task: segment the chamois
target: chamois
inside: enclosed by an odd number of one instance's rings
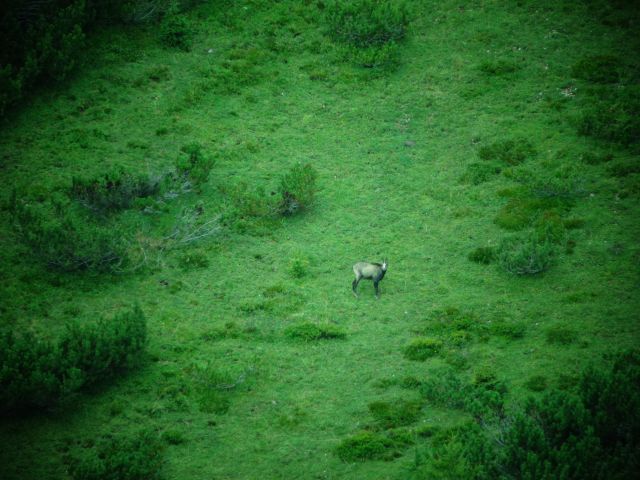
[[[386,258],[382,264],[376,263],[360,262],[356,263],[353,267],[355,278],[352,284],[352,289],[355,296],[358,298],[357,287],[361,279],[365,279],[372,280],[376,294],[376,298],[379,298],[379,289],[378,284],[384,277],[386,273],[388,264]]]

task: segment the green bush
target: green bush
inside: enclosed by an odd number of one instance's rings
[[[640,142],[640,87],[634,85],[615,90],[608,94],[594,100],[586,109],[578,123],[578,132],[583,135],[618,143],[627,146],[632,146]]]
[[[132,207],[137,198],[145,198],[153,196],[160,192],[161,183],[159,179],[153,179],[143,175],[133,175],[127,172],[122,168],[117,168],[112,171],[97,177],[86,179],[76,177],[72,178],[72,185],[69,191],[69,196],[91,210],[101,214],[112,213]]]
[[[191,50],[195,34],[194,28],[188,17],[173,11],[167,13],[163,19],[160,26],[160,40],[166,47],[179,49],[185,51]]]
[[[11,332],[4,332],[0,338],[0,410],[6,412],[54,406],[85,386],[100,382],[136,366],[140,361],[146,342],[146,322],[143,312],[137,307],[131,311],[122,313],[109,320],[101,320],[95,325],[80,326],[76,323],[70,323],[57,343],[39,339],[28,333],[17,335]]]
[[[586,80],[590,82],[606,84],[619,82],[621,66],[619,59],[609,55],[596,55],[583,58],[572,66],[572,75],[576,78]]]
[[[56,202],[52,205],[32,205],[22,200],[18,200],[15,191],[9,209],[13,225],[18,237],[31,251],[32,255],[53,270],[68,272],[88,271],[107,272],[119,271],[128,259],[127,245],[124,234],[105,225],[92,222],[65,202]]]
[[[309,322],[304,322],[289,326],[285,330],[285,335],[291,338],[307,341],[311,341],[327,339],[342,339],[346,337],[346,333],[338,326],[327,323],[321,324],[317,324]]]
[[[365,48],[375,46],[379,47],[392,42],[398,42],[404,39],[409,21],[407,5],[404,1],[372,0],[351,0],[347,1],[334,1],[327,6],[327,17],[330,34],[336,41],[354,46],[358,48]]]
[[[468,254],[468,259],[473,262],[486,265],[494,261],[496,254],[494,247],[479,247]]]
[[[202,146],[198,143],[192,143],[183,146],[175,162],[176,175],[188,180],[193,184],[198,187],[204,184],[208,181],[209,175],[214,163],[213,157],[204,151]]]
[[[518,138],[503,141],[499,141],[479,148],[478,154],[481,159],[486,161],[497,160],[512,166],[521,164],[526,160],[535,156],[537,152],[533,146],[527,139]]]
[[[422,407],[422,401],[417,401],[398,400],[393,402],[387,402],[379,401],[370,403],[368,407],[377,424],[383,429],[387,429],[410,425],[416,422],[420,414]]]
[[[549,243],[538,243],[535,237],[519,236],[505,238],[498,248],[498,261],[502,269],[509,273],[520,276],[536,275],[545,271],[551,266],[553,259],[554,251],[552,247]]]
[[[92,448],[77,449],[71,453],[67,460],[68,470],[72,480],[154,480],[161,478],[161,469],[163,464],[164,448],[157,435],[151,432],[143,431],[135,435],[122,435],[103,437]]]
[[[437,339],[424,337],[421,337],[411,340],[404,350],[404,355],[407,359],[417,361],[423,361],[438,354],[442,348],[443,344],[442,341]]]
[[[316,191],[316,184],[317,174],[314,168],[309,164],[297,164],[289,170],[289,172],[282,176],[279,187],[280,201],[277,210],[281,215],[288,216],[308,208],[312,205]]]
[[[390,435],[386,435],[379,433],[364,431],[342,440],[336,449],[336,454],[342,461],[349,462],[373,460],[392,460],[401,454],[400,450],[409,444],[406,438],[395,438]]]

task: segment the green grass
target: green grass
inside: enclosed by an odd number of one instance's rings
[[[445,431],[471,418],[469,414],[425,400],[419,405],[403,399],[447,367],[466,383],[489,389],[497,378],[506,385],[507,406],[522,406],[527,396],[560,385],[569,389],[582,368],[612,352],[638,345],[638,181],[633,147],[579,134],[577,124],[605,84],[589,82],[596,74],[582,73],[585,58],[617,58],[618,81],[630,77],[620,70],[637,61],[638,37],[629,29],[606,25],[585,6],[559,2],[410,2],[410,22],[393,70],[360,67],[343,59],[339,48],[327,35],[319,2],[203,2],[186,14],[195,31],[190,51],[165,48],[153,28],[106,28],[95,32],[75,74],[66,84],[42,88],[0,127],[0,315],[3,328],[24,329],[55,339],[69,318],[83,322],[139,304],[148,319],[148,362],[113,384],[99,386],[58,411],[0,420],[0,477],[8,479],[70,479],[64,458],[116,433],[132,437],[143,428],[165,443],[163,478],[283,478],[404,479],[418,461],[411,443],[430,446],[432,426]],[[116,232],[133,231],[131,248],[137,260],[146,252],[145,268],[119,274],[57,273],[46,270],[16,238],[6,206],[14,186],[36,204],[68,190],[74,177],[95,178],[122,166],[135,175],[163,175],[172,171],[183,146],[198,143],[216,162],[200,188],[177,192],[148,207],[127,210],[110,219]],[[252,214],[230,219],[232,192],[242,182],[270,199],[285,172],[300,164],[311,164],[318,173],[313,205],[289,217],[264,218],[257,192]],[[541,275],[512,275],[502,269],[496,249],[513,232],[535,240],[541,229],[564,225],[562,243],[553,243],[553,257]],[[352,265],[360,260],[377,261],[390,258],[380,297],[351,295]],[[219,218],[220,230],[193,243],[161,243],[163,239]],[[414,361],[404,355],[416,334],[433,339],[438,348]],[[478,157],[480,149],[497,154],[485,160]]]

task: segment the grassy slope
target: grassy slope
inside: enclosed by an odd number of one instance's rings
[[[98,172],[111,163],[154,172],[168,169],[181,144],[199,140],[219,155],[218,165],[203,198],[208,212],[214,212],[220,199],[216,186],[241,179],[274,185],[276,177],[297,161],[310,161],[319,171],[321,188],[315,209],[263,237],[232,234],[205,245],[211,267],[183,273],[171,258],[160,272],[105,281],[65,282],[56,288],[38,268],[16,261],[14,272],[4,272],[7,293],[24,296],[13,325],[48,332],[78,312],[83,320],[139,301],[150,318],[152,364],[57,415],[6,421],[1,431],[3,478],[62,478],[62,454],[76,441],[108,432],[136,431],[140,426],[179,431],[187,441],[167,449],[166,478],[301,478],[403,478],[414,459],[411,452],[392,462],[342,463],[332,452],[339,441],[372,421],[366,405],[380,399],[411,398],[411,392],[375,387],[378,380],[409,375],[424,378],[441,360],[418,363],[403,359],[402,348],[432,310],[450,306],[475,313],[482,322],[503,318],[527,323],[525,338],[510,342],[495,336],[485,343],[473,342],[460,352],[469,360],[465,376],[489,364],[509,385],[513,401],[527,394],[523,384],[531,375],[544,374],[553,386],[561,374],[574,374],[602,353],[638,344],[637,200],[616,198],[616,181],[606,177],[604,167],[580,167],[590,195],[579,200],[571,215],[586,219],[585,228],[574,233],[578,248],[541,277],[520,279],[467,261],[466,254],[477,246],[497,243],[505,234],[491,221],[503,202],[495,192],[512,183],[504,177],[476,187],[458,181],[480,145],[515,136],[527,136],[540,153],[530,164],[541,170],[565,150],[568,163],[597,145],[574,132],[577,99],[568,99],[559,111],[550,107],[571,80],[570,66],[586,55],[604,52],[626,54],[617,32],[590,19],[585,12],[527,3],[522,8],[494,2],[442,2],[417,8],[410,39],[402,49],[402,65],[396,72],[375,80],[337,62],[311,18],[319,16],[312,7],[293,9],[286,4],[263,10],[250,1],[234,7],[222,21],[214,8],[196,10],[201,32],[192,53],[173,53],[156,47],[153,32],[110,31],[97,38],[85,66],[68,86],[42,93],[3,130],[0,151],[3,157],[2,185],[27,184],[35,192],[66,182],[77,172]],[[220,58],[248,43],[267,53],[261,36],[271,21],[283,46],[254,68],[256,81],[233,96],[201,87]],[[235,378],[246,372],[246,381],[232,394],[227,414],[203,413],[193,373],[210,363]],[[283,328],[299,319],[335,322],[349,332],[345,340],[303,344],[284,338]],[[361,297],[355,301],[349,290],[352,262],[389,256],[390,269],[377,302],[370,284],[361,284]],[[547,327],[566,324],[580,333],[577,341],[567,346],[550,345],[544,340]],[[516,62],[523,68],[506,76],[488,77],[478,70],[479,63],[499,58]],[[278,284],[284,289],[267,310],[246,313],[251,306],[262,302],[265,289]],[[210,339],[229,321],[251,331],[236,338]],[[420,422],[435,424],[451,422],[449,413],[425,407]],[[295,280],[288,271],[293,258],[309,259],[309,275]],[[149,72],[160,64],[168,66],[167,80],[148,80]],[[3,242],[3,261],[20,251],[8,237]],[[184,282],[174,294],[159,281]],[[311,81],[309,71],[325,78]]]

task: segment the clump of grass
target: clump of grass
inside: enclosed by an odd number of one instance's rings
[[[241,337],[242,331],[236,322],[230,321],[225,323],[223,327],[215,327],[210,329],[202,334],[202,339],[206,341],[215,341],[227,338],[236,338]]]
[[[309,271],[310,263],[308,258],[303,256],[297,256],[291,260],[289,267],[289,271],[292,277],[299,279],[304,277],[308,275]]]
[[[411,443],[406,436],[390,435],[367,431],[363,431],[346,438],[340,442],[335,451],[337,455],[342,461],[351,462],[373,460],[392,460],[401,454],[401,449]]]
[[[492,263],[496,257],[496,253],[494,247],[479,247],[468,254],[468,259],[473,262],[485,265]]]
[[[297,339],[307,341],[312,341],[328,339],[342,339],[346,337],[346,332],[338,326],[327,323],[323,324],[319,324],[308,322],[304,322],[289,326],[285,330],[285,335],[293,339]]]
[[[410,389],[414,389],[419,387],[421,383],[420,380],[413,376],[405,376],[407,377],[403,377],[400,381],[399,384],[401,388]]]
[[[588,56],[583,58],[572,66],[572,75],[577,78],[591,82],[605,84],[616,83],[620,80],[621,63],[619,59],[613,56],[607,55]]]
[[[187,270],[204,268],[208,267],[210,263],[208,258],[205,252],[201,250],[195,250],[186,252],[178,257],[178,264],[183,270]]]
[[[278,212],[284,216],[289,216],[309,208],[313,203],[317,188],[316,189],[317,171],[309,164],[298,164],[293,167],[281,178],[279,187],[280,201],[277,207]]]
[[[501,173],[503,166],[494,162],[488,161],[486,162],[474,162],[468,165],[467,169],[461,180],[474,185],[478,185],[491,180]]]
[[[530,225],[540,213],[548,209],[552,209],[556,202],[552,200],[543,198],[539,198],[523,195],[519,195],[510,198],[506,204],[501,208],[494,219],[494,223],[504,229],[514,231],[521,230]]]
[[[548,243],[538,243],[534,237],[528,236],[515,236],[504,239],[499,248],[498,255],[498,260],[502,269],[509,273],[520,276],[527,276],[539,274],[549,269],[552,264],[554,252],[552,246]]]
[[[441,351],[443,344],[442,340],[425,337],[420,337],[411,340],[404,350],[404,355],[407,359],[417,361],[423,361],[436,355]]]
[[[406,426],[416,422],[421,411],[422,407],[422,402],[418,401],[410,401],[402,399],[391,402],[378,401],[370,403],[368,407],[377,424],[382,428],[387,429],[394,428],[402,426]]]
[[[580,157],[583,162],[589,165],[598,165],[604,163],[610,162],[614,159],[614,155],[611,153],[605,153],[585,152]]]
[[[534,375],[529,378],[525,383],[525,387],[531,391],[536,392],[541,392],[547,388],[547,380],[545,376],[541,375]]]
[[[163,45],[170,48],[174,48],[185,51],[191,50],[193,43],[195,31],[194,26],[187,16],[177,13],[176,9],[167,12],[160,26],[160,39]]]
[[[504,60],[497,60],[495,61],[486,61],[481,63],[479,67],[480,71],[488,75],[496,76],[503,75],[515,72],[520,69],[519,65],[513,62]]]
[[[594,100],[585,110],[578,123],[578,133],[588,136],[621,144],[628,147],[635,145],[640,141],[640,86],[628,86],[624,89],[616,90],[605,97]]]
[[[609,175],[616,177],[624,177],[628,176],[632,174],[636,174],[640,173],[640,160],[637,158],[630,158],[623,160],[619,160],[610,164],[608,169]]]
[[[557,244],[562,242],[566,236],[566,230],[565,223],[557,212],[553,211],[544,211],[534,223],[534,233],[539,243],[543,243],[548,242]]]
[[[182,432],[178,430],[167,430],[162,433],[161,437],[164,442],[170,445],[178,445],[186,442],[186,438]]]
[[[493,160],[497,160],[512,166],[521,164],[526,160],[536,155],[536,151],[532,144],[527,140],[522,138],[517,138],[508,140],[500,141],[484,146],[479,149],[478,154],[481,159],[486,161]]]
[[[198,187],[206,183],[214,163],[213,157],[204,150],[201,144],[196,142],[182,146],[179,154],[175,162],[176,174],[180,177],[187,179],[193,184]]]
[[[470,332],[466,330],[457,330],[450,333],[448,337],[448,342],[452,345],[457,346],[461,346],[466,344],[471,341],[472,337]]]
[[[233,395],[241,388],[246,388],[247,382],[251,369],[247,369],[240,371],[236,368],[218,367],[210,363],[205,365],[195,365],[192,370],[192,375],[198,402],[201,411],[205,413],[226,414],[230,408]]]
[[[552,344],[563,345],[567,345],[571,344],[575,342],[577,338],[577,333],[574,329],[561,325],[557,325],[551,327],[546,330],[546,339],[548,343]]]
[[[513,340],[519,339],[523,338],[526,332],[526,325],[523,323],[515,323],[504,321],[497,321],[492,323],[490,327],[489,327],[492,334],[507,338]]]

